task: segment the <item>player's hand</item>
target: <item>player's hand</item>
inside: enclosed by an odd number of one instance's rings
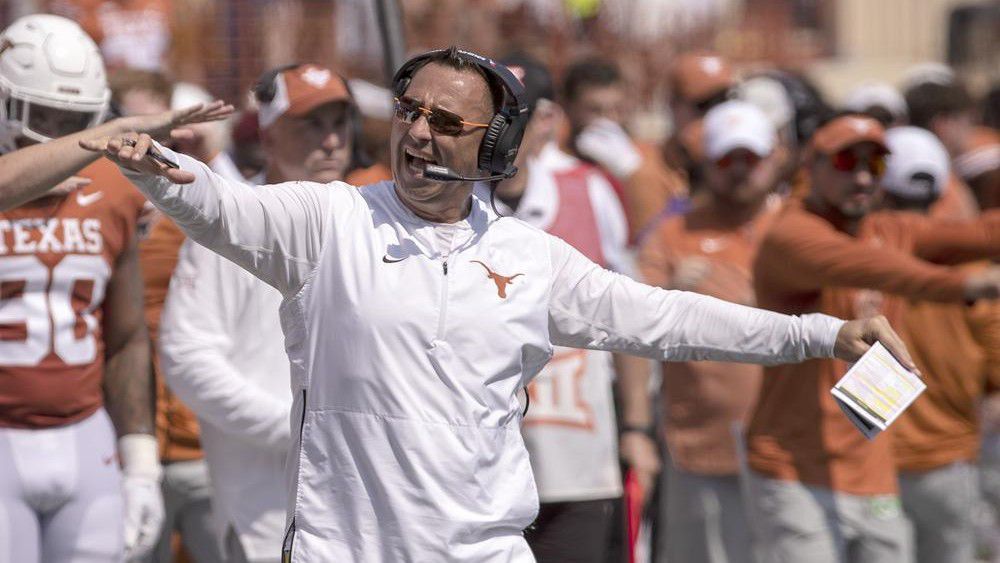
[[[628,179],[641,165],[642,157],[628,135],[618,123],[605,118],[598,118],[580,132],[575,141],[576,147],[580,154],[599,164],[618,179]]]
[[[140,433],[129,433],[118,439],[118,451],[123,474],[122,485],[124,512],[124,533],[126,557],[129,561],[142,558],[152,550],[158,541],[164,517],[164,508],[161,491],[160,479],[162,475],[156,438],[150,434]]]
[[[996,299],[1000,298],[1000,266],[993,266],[988,269],[976,272],[970,275],[967,279],[965,285],[965,296],[968,301],[975,301],[981,299]]]
[[[178,139],[185,139],[193,137],[193,133],[186,127],[190,125],[223,120],[232,115],[235,111],[235,107],[219,100],[206,104],[198,104],[178,110],[170,110],[156,114],[133,116],[118,119],[119,130],[123,133],[130,132],[141,134],[146,134],[159,141],[164,141],[171,138]]]
[[[634,473],[644,495],[653,490],[656,479],[661,470],[661,463],[657,445],[651,437],[641,432],[633,431],[623,433],[620,438],[619,449],[619,456]],[[645,503],[644,497],[641,503]]]
[[[906,368],[920,376],[919,371],[902,340],[891,327],[887,319],[880,315],[871,318],[848,321],[841,328],[837,336],[834,351],[835,357],[844,361],[853,362],[859,359],[875,342],[879,342]]]
[[[164,518],[164,508],[159,480],[146,477],[125,475],[123,481],[125,538],[126,560],[143,559],[156,545],[159,539]]]
[[[109,136],[80,141],[80,146],[87,150],[100,153],[120,167],[154,176],[161,176],[176,184],[187,184],[193,182],[195,178],[193,173],[179,169],[169,167],[148,157],[153,141],[149,134],[126,133],[122,135]]]

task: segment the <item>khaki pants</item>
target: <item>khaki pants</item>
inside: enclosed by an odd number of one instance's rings
[[[892,495],[861,496],[835,492],[829,488],[805,485],[799,482],[775,480],[753,474],[749,488],[753,501],[752,511],[765,563],[907,563],[912,561],[911,533],[909,524],[903,514],[898,496]]]
[[[147,559],[147,563],[173,563],[175,556],[171,548],[171,541],[174,530],[179,532],[184,546],[195,563],[220,563],[222,559],[219,543],[215,531],[211,506],[211,488],[207,467],[204,460],[165,463],[161,487],[165,510],[164,527],[157,547]]]
[[[900,484],[902,505],[914,528],[916,551],[917,563],[971,563],[974,559],[974,547],[973,508],[978,500],[976,468],[967,463],[961,462],[924,472],[900,472]]]
[[[738,476],[710,476],[691,473],[669,466],[661,474],[661,485],[664,495],[660,510],[660,520],[663,524],[658,535],[658,561],[662,563],[702,562],[707,563],[753,563],[753,557],[750,532]]]

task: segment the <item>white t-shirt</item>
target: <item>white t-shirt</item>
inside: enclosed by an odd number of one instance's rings
[[[229,261],[189,239],[183,243],[164,307],[160,333],[160,358],[167,384],[197,415],[201,430],[201,438],[212,483],[213,512],[221,546],[232,527],[249,558],[273,557],[284,535],[286,493],[283,482],[285,458],[291,443],[289,418],[291,406],[290,372],[278,311],[283,297],[279,292]]]

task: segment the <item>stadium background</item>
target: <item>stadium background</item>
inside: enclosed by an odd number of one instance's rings
[[[496,56],[522,49],[548,63],[558,80],[566,66],[584,54],[598,53],[614,59],[623,70],[633,95],[630,129],[634,136],[659,142],[670,134],[668,68],[675,53],[705,47],[726,56],[743,71],[779,67],[803,72],[818,84],[829,101],[835,104],[854,86],[870,79],[898,84],[915,63],[940,62],[950,65],[978,99],[1000,80],[1000,0],[921,0],[398,0],[405,48],[409,52],[454,44]],[[347,75],[385,86],[387,73],[374,0],[0,0],[0,29],[24,14],[47,11],[70,16],[97,38],[118,38],[105,53],[109,67],[126,66],[165,71],[177,80],[201,85],[214,95],[243,106],[249,88],[263,70],[296,61],[319,61],[340,68]]]
[[[623,68],[635,94],[632,133],[656,141],[668,133],[666,68],[674,53],[693,48],[712,48],[745,70],[776,66],[804,71],[835,104],[855,84],[872,78],[897,84],[906,69],[917,63],[935,61],[950,64],[978,98],[1000,77],[1000,3],[986,0],[632,0],[399,0],[406,51],[455,44],[497,56],[521,48],[549,63],[557,77],[569,62],[581,54],[597,52],[614,57]],[[284,63],[313,60],[333,63],[350,75],[384,85],[386,79],[374,0],[3,0],[0,4],[0,26],[27,12],[50,11],[75,18],[93,35],[121,35],[122,61],[110,55],[109,66],[124,65],[166,70],[177,80],[203,85],[214,94],[238,103],[261,70]]]

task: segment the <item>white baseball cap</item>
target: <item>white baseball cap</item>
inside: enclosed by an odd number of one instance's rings
[[[760,75],[745,79],[736,86],[736,95],[738,99],[748,102],[758,107],[777,129],[781,129],[789,125],[795,116],[795,109],[786,89],[777,79],[767,75]]]
[[[936,62],[923,62],[915,65],[909,68],[905,73],[902,81],[901,90],[905,92],[915,87],[925,83],[931,83],[943,85],[947,85],[953,83],[956,78],[954,70],[949,66],[945,64]]]
[[[886,142],[891,152],[887,158],[885,174],[881,182],[883,189],[892,194],[909,199],[923,199],[931,195],[938,197],[943,193],[949,178],[949,157],[945,148],[935,135],[924,129],[911,126],[903,126],[889,129],[886,134]],[[925,180],[913,178],[917,174],[928,174],[933,180],[930,194]]]
[[[861,113],[872,107],[882,107],[889,111],[896,120],[907,117],[907,108],[906,103],[901,93],[888,83],[876,82],[868,82],[860,85],[852,90],[845,99],[844,108],[851,111]]]
[[[744,148],[761,157],[766,157],[773,151],[776,140],[776,132],[773,124],[757,106],[741,100],[731,100],[718,105],[711,109],[704,118],[704,147],[707,158],[713,161],[719,159],[736,148]]]

